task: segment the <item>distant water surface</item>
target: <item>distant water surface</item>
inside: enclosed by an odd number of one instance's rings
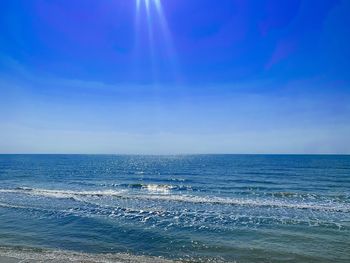
[[[133,257],[141,262],[155,262],[152,257],[169,260],[205,262],[350,262],[350,156],[304,155],[204,155],[158,156],[88,155],[0,155],[0,255],[37,258],[61,254],[62,258],[76,255],[90,260],[104,256],[107,262],[115,257],[122,262],[129,262]]]

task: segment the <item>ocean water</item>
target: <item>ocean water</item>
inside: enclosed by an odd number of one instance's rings
[[[170,262],[174,261],[197,262],[350,262],[350,156],[304,155],[200,155],[166,156],[80,155],[0,155],[0,256],[8,256],[35,262],[55,259],[59,262],[66,262],[70,260],[96,262]]]

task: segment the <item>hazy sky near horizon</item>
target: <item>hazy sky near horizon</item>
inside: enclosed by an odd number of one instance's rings
[[[157,154],[186,153],[350,153],[350,0],[257,0],[253,1],[237,0],[74,0],[2,0],[0,4],[0,153],[134,153]]]

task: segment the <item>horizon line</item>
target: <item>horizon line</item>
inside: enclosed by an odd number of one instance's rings
[[[106,155],[127,156],[173,156],[206,155],[341,155],[345,156],[349,155],[350,157],[350,153],[163,153],[165,154],[159,153],[0,153],[0,155]]]

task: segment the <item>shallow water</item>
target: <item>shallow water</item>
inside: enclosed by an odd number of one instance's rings
[[[44,257],[48,255],[82,257],[93,262],[103,254],[107,262],[113,262],[112,257],[119,257],[120,262],[152,260],[156,257],[169,260],[249,262],[350,262],[350,156],[302,155],[210,155],[154,156],[82,155],[0,155],[0,255],[14,255]],[[121,255],[133,258],[120,259]]]

